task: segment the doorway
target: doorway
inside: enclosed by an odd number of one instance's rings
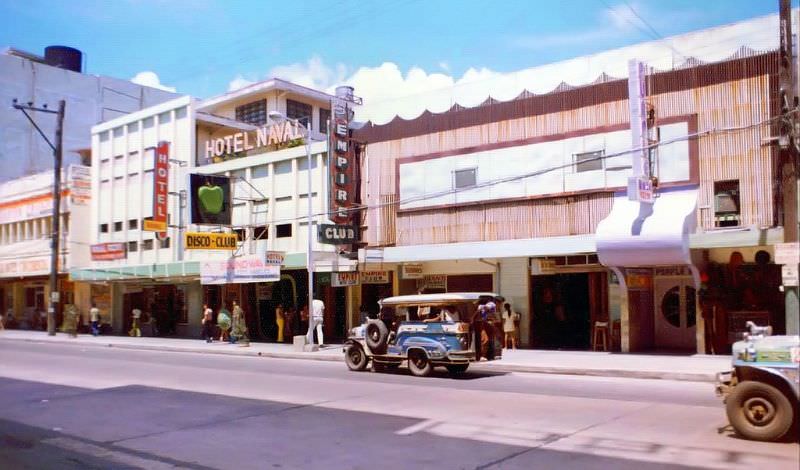
[[[691,277],[663,277],[655,279],[654,287],[655,319],[655,346],[659,349],[687,351],[694,351],[696,347],[696,290]]]
[[[533,295],[533,314],[531,322],[531,343],[535,348],[556,349],[589,350],[590,344],[590,326],[591,314],[589,280],[589,273],[570,273],[567,274],[541,275],[532,277]]]

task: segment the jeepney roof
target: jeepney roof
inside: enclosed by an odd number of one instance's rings
[[[412,305],[416,304],[423,305],[446,304],[451,303],[474,302],[487,297],[493,298],[498,297],[498,294],[489,292],[453,292],[451,293],[425,294],[394,296],[385,298],[378,302],[383,306]]]

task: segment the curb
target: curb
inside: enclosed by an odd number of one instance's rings
[[[544,374],[651,379],[716,383],[716,373],[666,371],[618,369],[600,369],[506,364],[495,362],[489,362],[473,365],[473,369],[497,372],[514,372]],[[252,349],[239,347],[232,349],[209,349],[198,347],[138,344],[129,344],[109,342],[91,343],[82,342],[71,339],[52,339],[16,338],[0,337],[0,341],[12,341],[45,344],[66,344],[80,346],[107,347],[130,350],[160,351],[254,357],[260,357],[280,359],[293,359],[332,362],[342,362],[342,356],[336,355],[310,353],[257,351]]]

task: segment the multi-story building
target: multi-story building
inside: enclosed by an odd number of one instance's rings
[[[205,101],[183,97],[105,122],[92,128],[92,175],[93,201],[91,221],[92,242],[102,254],[84,268],[71,271],[72,279],[109,284],[114,331],[128,330],[131,310],[136,306],[152,316],[163,334],[200,335],[202,304],[207,303],[215,312],[237,300],[245,309],[253,339],[275,340],[275,307],[280,304],[287,308],[301,308],[307,300],[307,268],[306,264],[308,197],[313,201],[314,225],[327,222],[327,130],[332,96],[274,78]],[[349,307],[347,289],[333,286],[331,270],[355,269],[356,262],[338,256],[333,245],[322,245],[314,239],[315,291],[326,304],[325,338],[343,337]],[[221,175],[230,185],[231,223],[193,224],[192,205],[201,204],[189,186],[190,175]],[[280,276],[271,282],[202,284],[204,263],[235,258],[264,260],[266,255],[280,267]],[[162,238],[145,229],[145,220],[154,217],[154,180],[156,147],[162,142],[168,143],[167,227]],[[237,239],[233,250],[196,250],[184,244],[186,234],[213,232],[235,234]],[[292,124],[297,120],[310,130],[312,188],[307,182],[309,168],[302,127]],[[290,120],[282,123],[270,121],[270,114],[276,111]]]
[[[781,333],[787,324],[779,286],[780,266],[773,263],[774,245],[783,241],[782,218],[779,212],[779,153],[776,142],[778,53],[731,48],[732,57],[708,63],[683,59],[680,67],[650,72],[647,77],[648,129],[657,146],[649,157],[657,183],[655,205],[628,202],[626,191],[633,161],[628,80],[602,74],[593,82],[578,86],[570,72],[608,61],[636,58],[632,48],[570,61],[556,89],[539,95],[526,91],[507,102],[489,98],[482,104],[468,109],[456,103],[450,110],[365,125],[355,136],[366,143],[363,201],[369,207],[364,217],[366,249],[361,252],[362,269],[390,269],[395,294],[442,290],[496,291],[521,314],[520,335],[524,347],[588,349],[606,324],[622,351],[650,350],[723,351],[748,319],[770,323]],[[534,83],[542,76],[552,81],[553,65],[521,72]],[[364,285],[359,296],[370,301],[385,294],[384,289]],[[694,38],[710,44],[731,31],[712,30]]]

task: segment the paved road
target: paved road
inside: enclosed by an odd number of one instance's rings
[[[798,468],[798,444],[794,442],[767,444],[740,440],[727,428],[723,410],[708,383],[527,374],[493,374],[477,370],[455,380],[443,373],[423,380],[402,371],[389,374],[351,373],[341,363],[126,350],[0,341],[0,460],[15,468],[282,468],[286,469],[503,468],[754,468]]]

